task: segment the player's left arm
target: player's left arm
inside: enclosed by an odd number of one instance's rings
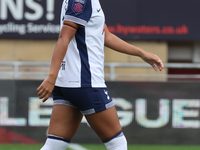
[[[105,46],[110,48],[116,51],[127,54],[140,57],[141,58],[146,62],[150,64],[154,69],[156,72],[157,70],[157,68],[161,71],[164,67],[162,62],[160,58],[156,55],[145,51],[139,48],[124,41],[116,36],[110,32],[109,31],[105,23]]]

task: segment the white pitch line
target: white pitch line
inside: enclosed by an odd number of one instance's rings
[[[89,150],[85,148],[78,144],[72,143],[70,143],[69,146],[70,149],[75,150]]]

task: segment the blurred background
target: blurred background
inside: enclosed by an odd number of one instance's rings
[[[159,56],[164,63],[165,70],[155,72],[150,65],[143,62],[140,58],[119,53],[105,47],[105,77],[108,88],[116,106],[122,127],[127,139],[130,144],[186,144],[190,145],[199,144],[200,138],[200,118],[199,114],[200,108],[200,63],[200,22],[199,18],[200,14],[199,8],[200,4],[200,0],[122,0],[100,0],[106,19],[106,23],[110,31],[127,42]],[[52,102],[52,97],[48,102],[44,104],[37,98],[36,89],[48,74],[52,55],[60,30],[60,8],[62,4],[62,0],[0,0],[0,143],[43,143],[46,138],[46,132],[51,114]],[[79,143],[99,144],[101,142],[83,118],[82,123],[73,141]]]

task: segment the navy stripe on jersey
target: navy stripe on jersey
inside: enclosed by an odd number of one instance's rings
[[[76,40],[77,44],[77,48],[78,48],[81,60],[81,87],[89,87],[93,86],[91,84],[91,75],[89,62],[88,57],[88,53],[85,41],[85,28],[79,27],[75,35]]]
[[[85,25],[84,21],[85,22],[88,22],[92,14],[92,11],[91,0],[73,0],[69,0],[68,6],[67,10],[65,14],[65,20],[68,20],[69,17],[69,21],[70,21],[74,22],[78,24]],[[80,8],[80,12],[76,12],[74,9],[75,6],[73,5],[78,4],[82,5],[82,8]],[[83,2],[82,4],[81,1]],[[78,2],[80,1],[80,3]]]

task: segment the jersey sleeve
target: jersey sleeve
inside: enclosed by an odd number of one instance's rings
[[[79,24],[83,26],[85,26],[89,20],[91,16],[92,12],[91,0],[69,0],[68,3],[68,7],[65,13],[64,20],[69,21],[71,21],[75,23]]]

